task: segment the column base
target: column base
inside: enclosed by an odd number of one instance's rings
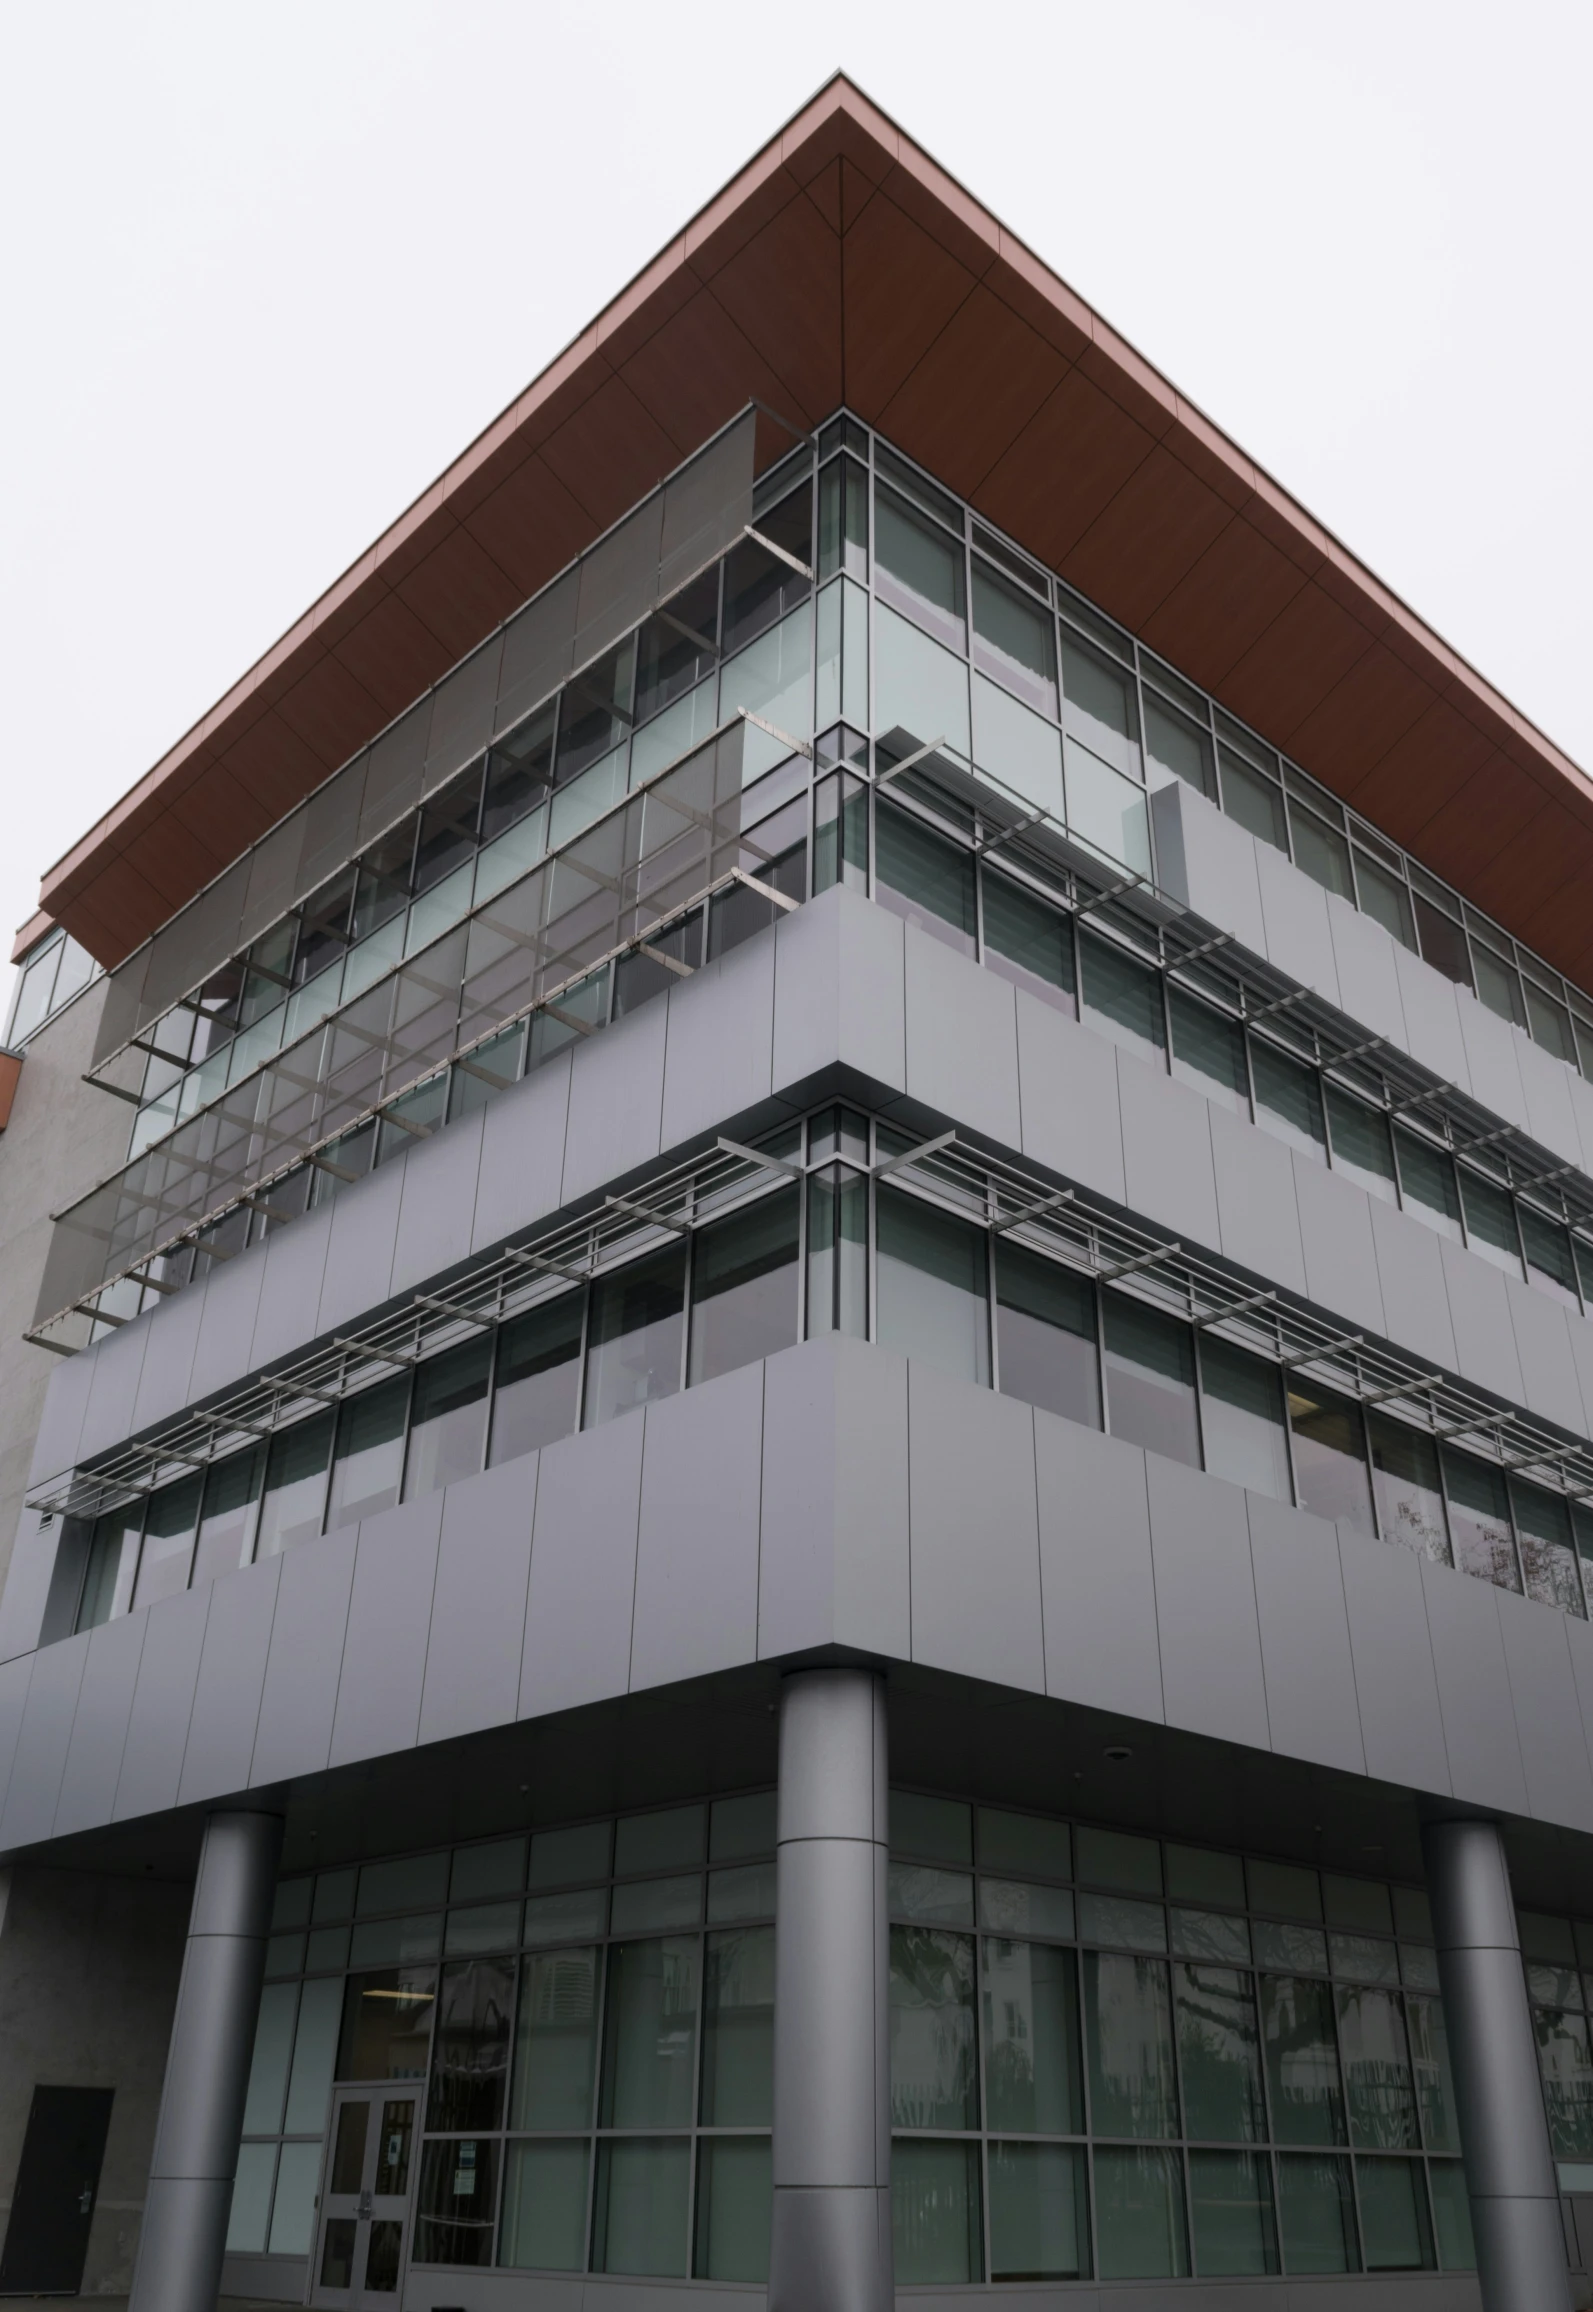
[[[150,2177],[131,2301],[132,2312],[212,2312],[225,2244],[233,2187],[230,2179]]]
[[[892,2312],[891,2202],[888,2188],[823,2186],[809,2187],[775,2186],[773,2202],[768,2312]]]
[[[1487,2312],[1559,2312],[1571,2303],[1567,2250],[1559,2199],[1474,2197],[1470,2201],[1482,2296]]]

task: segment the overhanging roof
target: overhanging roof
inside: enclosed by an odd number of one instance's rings
[[[846,79],[837,76],[44,879],[40,907],[110,965],[116,963],[752,397],[810,425],[844,402],[1573,978],[1593,987],[1593,783]]]

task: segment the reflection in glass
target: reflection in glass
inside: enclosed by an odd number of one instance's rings
[[[683,1250],[673,1249],[602,1280],[593,1285],[583,1425],[589,1429],[630,1409],[674,1394],[680,1388],[685,1262]]]
[[[1532,2013],[1552,2146],[1556,2157],[1586,2157],[1593,2153],[1593,2054],[1590,2050],[1588,2021],[1585,2014],[1534,2007]]]
[[[1344,2273],[1359,2269],[1348,2160],[1342,2158],[1283,2156],[1278,2159],[1279,2225],[1285,2271],[1292,2275]]]
[[[1581,1305],[1570,1237],[1565,1228],[1522,1203],[1517,1207],[1529,1280],[1580,1313]]]
[[[977,922],[974,867],[970,852],[944,838],[906,812],[882,800],[876,805],[876,847],[874,896],[880,905],[970,956],[975,954]]]
[[[875,528],[876,590],[881,597],[905,612],[944,643],[959,651],[965,647],[965,578],[963,545],[890,489],[877,484],[875,495]]]
[[[1054,719],[1058,713],[1054,624],[1048,605],[974,557],[972,590],[975,663],[1038,710]]]
[[[1110,1431],[1143,1447],[1196,1467],[1201,1464],[1200,1433],[1196,1399],[1193,1337],[1189,1327],[1144,1305],[1109,1291],[1104,1297],[1106,1390]]]
[[[1422,2162],[1414,2160],[1376,2158],[1359,2160],[1356,2165],[1364,2262],[1367,2271],[1429,2269],[1435,2263]]]
[[[707,1936],[704,1963],[704,2017],[699,2117],[702,2125],[728,2127],[768,2126],[772,2119],[774,1929],[766,1925]]]
[[[1279,2269],[1269,2163],[1265,2155],[1241,2151],[1192,2151],[1190,2155],[1190,2194],[1195,2273],[1204,2276],[1251,2276],[1275,2272]]]
[[[1160,1068],[1166,1040],[1161,981],[1157,973],[1122,949],[1085,928],[1078,933],[1083,1017],[1113,1039]]]
[[[1265,1975],[1261,1980],[1262,2027],[1274,2140],[1282,2143],[1335,2145],[1347,2141],[1330,1988],[1324,1981]]]
[[[426,2144],[423,2148],[415,2229],[416,2262],[482,2267],[492,2262],[498,2143],[490,2138],[459,2138]]]
[[[640,2137],[599,2143],[592,2268],[599,2271],[646,2276],[684,2276],[687,2261],[690,2139]]]
[[[1460,1199],[1453,1160],[1449,1154],[1404,1128],[1396,1126],[1394,1137],[1404,1206],[1440,1232],[1459,1242],[1462,1236]]]
[[[1179,2158],[1177,2152],[1138,2148],[1098,2148],[1094,2155],[1098,2272],[1102,2279],[1183,2277],[1189,2269]]]
[[[978,2125],[978,2095],[974,2064],[974,1962],[972,1937],[923,1927],[896,1925],[890,1931],[890,2019],[892,2122],[898,2128],[970,2128]]]
[[[1291,1380],[1288,1391],[1299,1505],[1324,1519],[1342,1519],[1370,1535],[1375,1530],[1360,1407],[1305,1382]]]
[[[1294,1060],[1255,1034],[1250,1037],[1250,1048],[1256,1121],[1276,1137],[1323,1162],[1327,1154],[1326,1127],[1320,1081],[1315,1071]]]
[[[489,1464],[496,1466],[571,1433],[575,1425],[579,1387],[583,1295],[572,1292],[540,1306],[501,1328],[498,1339]]]
[[[896,2286],[979,2280],[982,2272],[978,2146],[960,2141],[897,2137],[892,2143],[891,2188]]]
[[[1379,1525],[1384,1541],[1401,1543],[1437,1563],[1451,1562],[1439,1473],[1438,1448],[1431,1439],[1375,1411],[1369,1416],[1373,1479]]]
[[[1335,1992],[1351,2143],[1359,2150],[1415,2150],[1418,2146],[1416,2103],[1400,1999],[1396,1992],[1340,1985]]]
[[[692,2121],[693,2077],[699,1996],[699,1945],[696,1936],[678,1936],[609,1946],[600,2124],[606,2127],[689,2127]]]
[[[1330,1081],[1326,1086],[1326,1104],[1331,1137],[1333,1166],[1371,1193],[1391,1202],[1396,1200],[1395,1172],[1391,1133],[1387,1118]]]
[[[1172,2032],[1166,1965],[1162,1961],[1087,1950],[1083,1955],[1084,2008],[1092,2130],[1098,2135],[1151,2139],[1174,2137],[1178,2132]],[[1104,2229],[1101,2246],[1104,2273],[1106,2251]]]
[[[1176,985],[1168,990],[1172,1038],[1173,1073],[1193,1083],[1199,1090],[1236,1112],[1248,1112],[1249,1086],[1243,1033],[1238,1023],[1203,1003]]]
[[[415,1499],[479,1471],[483,1464],[492,1343],[485,1333],[442,1356],[427,1361],[417,1368],[404,1480],[405,1499]]]
[[[1527,1595],[1585,1618],[1580,1574],[1572,1536],[1569,1506],[1564,1497],[1512,1477],[1510,1487]]]
[[[143,1541],[132,1602],[136,1609],[187,1587],[201,1497],[201,1479],[196,1475],[151,1494],[146,1512]]]
[[[772,2211],[772,2169],[770,2140],[758,2137],[702,2138],[698,2152],[697,2202],[693,2267],[698,2278],[763,2284],[767,2282]]]
[[[950,1214],[899,1191],[882,1186],[878,1194],[876,1276],[878,1302],[876,1336],[880,1345],[935,1364],[956,1377],[987,1386],[990,1375],[985,1233]]]
[[[839,1331],[860,1339],[867,1336],[867,1182],[862,1176],[836,1164],[823,1172],[810,1175],[808,1217],[807,1331],[810,1338]]]
[[[981,1953],[987,2127],[1022,2134],[1082,2135],[1084,2116],[1078,2012],[1077,1960],[1073,1950],[1027,1941],[1012,1941],[986,1934]]]
[[[571,2271],[584,2269],[589,2150],[586,2140],[556,2140],[510,2143],[507,2154],[498,2262],[511,2267]]]
[[[1200,1346],[1205,1466],[1210,1473],[1288,1503],[1292,1492],[1281,1380],[1277,1366],[1209,1333]]]
[[[439,1996],[426,2124],[429,2131],[501,2127],[510,2053],[510,2020],[513,2010],[515,1963],[509,1958],[470,1960],[443,1967]]]
[[[1008,877],[987,869],[982,878],[983,960],[986,966],[1072,1015],[1075,983],[1071,922],[1067,916],[1033,896]]]
[[[1521,1587],[1504,1478],[1495,1467],[1445,1446],[1441,1452],[1454,1561],[1459,1567],[1502,1588],[1519,1591]]]
[[[543,2131],[590,2126],[596,2065],[598,1952],[590,1946],[529,1955],[522,1961],[509,2128]]]
[[[402,1375],[344,1403],[338,1417],[338,1431],[326,1520],[329,1532],[390,1507],[398,1499],[403,1463],[403,1437],[410,1390],[409,1375]]]
[[[1523,1273],[1514,1202],[1504,1189],[1480,1177],[1469,1165],[1459,1168],[1468,1245],[1508,1273],[1520,1277]]]
[[[797,1331],[798,1257],[798,1192],[793,1184],[731,1219],[699,1232],[693,1244],[689,1380],[695,1384],[753,1362],[795,1342]]]
[[[215,1464],[206,1475],[204,1498],[191,1580],[195,1588],[250,1561],[253,1551],[255,1517],[262,1486],[264,1454],[258,1449]]]
[[[1446,2030],[1441,2003],[1437,1998],[1408,1996],[1405,2004],[1424,2146],[1431,2152],[1460,2152],[1460,2142]]]
[[[992,2142],[989,2153],[991,2276],[993,2280],[1026,2281],[1086,2278],[1090,2272],[1088,2214],[1083,2149],[1079,2146]]]
[[[1191,2139],[1210,2142],[1242,2142],[1263,2140],[1266,2130],[1252,1977],[1247,1973],[1221,1967],[1183,1964],[1173,1968],[1179,2059],[1185,2110],[1185,2131]]]
[[[1431,2161],[1428,2171],[1439,2261],[1443,2270],[1474,2270],[1477,2263],[1464,2170],[1459,2160]]]
[[[1091,1283],[1003,1238],[997,1244],[997,1332],[1000,1384],[1004,1393],[1098,1429],[1101,1424],[1099,1361],[1096,1343],[1095,1293]]]

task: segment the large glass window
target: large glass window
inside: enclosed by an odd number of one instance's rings
[[[495,1466],[568,1435],[575,1427],[580,1388],[584,1295],[571,1293],[544,1304],[502,1328],[498,1336],[489,1461]]]
[[[420,1366],[416,1373],[404,1482],[405,1498],[414,1499],[475,1473],[483,1466],[492,1347],[490,1336],[482,1336]]]
[[[332,1531],[390,1507],[398,1500],[404,1460],[404,1436],[410,1389],[409,1377],[403,1374],[345,1403],[340,1413],[326,1517],[327,1530]]]
[[[1292,1378],[1287,1391],[1299,1505],[1328,1520],[1342,1519],[1368,1533],[1375,1532],[1362,1414],[1359,1405]]]
[[[1075,980],[1072,923],[1060,910],[1050,906],[1008,877],[987,869],[981,880],[983,920],[983,959],[988,967],[1070,1014],[1074,1009]]]
[[[1193,1337],[1190,1327],[1144,1305],[1110,1292],[1104,1298],[1104,1354],[1108,1424],[1113,1433],[1160,1454],[1199,1467],[1201,1458]]]
[[[977,918],[973,861],[966,849],[945,839],[910,814],[882,800],[876,806],[875,898],[885,907],[971,956],[975,951]]]
[[[1516,1478],[1510,1479],[1510,1492],[1527,1595],[1582,1617],[1585,1613],[1580,1572],[1572,1534],[1570,1507],[1565,1498]]]
[[[877,1196],[877,1340],[905,1356],[921,1358],[962,1379],[987,1385],[990,1375],[986,1237],[982,1230],[900,1191],[882,1185]]]
[[[694,1384],[748,1364],[791,1344],[797,1337],[799,1212],[795,1185],[780,1191],[733,1218],[699,1232],[693,1245],[691,1334],[689,1378]]]
[[[1441,1451],[1454,1563],[1470,1573],[1507,1589],[1520,1591],[1521,1582],[1503,1473],[1488,1464],[1446,1446]]]
[[[150,1497],[132,1602],[136,1608],[187,1587],[201,1499],[201,1479],[196,1476],[157,1491]]]
[[[684,1309],[685,1254],[678,1248],[600,1280],[592,1289],[583,1419],[588,1428],[642,1405],[674,1394],[681,1385]]]
[[[997,1331],[1001,1391],[1090,1426],[1102,1425],[1094,1285],[1004,1240],[997,1248]]]
[[[881,597],[905,612],[940,641],[959,652],[965,647],[965,560],[963,543],[888,487],[875,486],[875,534],[876,588]]]
[[[1274,1365],[1209,1332],[1202,1339],[1200,1349],[1205,1466],[1214,1474],[1286,1502],[1292,1498],[1289,1452],[1284,1415],[1284,1395],[1280,1371]]]
[[[1401,1542],[1437,1563],[1451,1562],[1439,1471],[1438,1449],[1431,1439],[1375,1412],[1370,1417],[1373,1482],[1379,1527],[1385,1541]]]
[[[1320,1080],[1314,1071],[1254,1035],[1250,1043],[1256,1121],[1277,1137],[1320,1161],[1327,1161],[1327,1135]]]

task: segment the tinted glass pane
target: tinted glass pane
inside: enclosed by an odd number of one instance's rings
[[[1248,1973],[1207,1965],[1176,1965],[1173,1970],[1179,2061],[1183,2087],[1186,2135],[1196,2140],[1230,2142],[1262,2140],[1266,2133],[1253,1979]]]
[[[1114,1039],[1159,1065],[1166,1042],[1160,979],[1155,971],[1086,929],[1079,933],[1083,1016]]]
[[[1260,1987],[1263,2037],[1274,2140],[1286,2144],[1339,2144],[1346,2141],[1346,2125],[1335,2038],[1331,1991],[1328,1983],[1300,1978],[1263,1976]]]
[[[635,708],[636,721],[641,723],[695,686],[715,663],[719,608],[719,573],[716,567],[695,579],[643,626],[639,635]]]
[[[975,951],[976,920],[974,870],[971,855],[903,811],[881,800],[876,807],[875,898],[886,908],[972,955]]]
[[[467,2138],[423,2146],[414,2238],[415,2257],[418,2262],[466,2266],[484,2266],[492,2263],[497,2164],[500,2145],[491,2139]]]
[[[352,1975],[345,1987],[334,1982],[327,1986],[341,2004],[341,2021],[337,2044],[336,2076],[341,2080],[372,2081],[425,2078],[427,2070],[435,1996],[435,1969],[413,1967]],[[307,2116],[296,2123],[290,2113],[289,2126],[318,2127],[321,2118]]]
[[[1025,2143],[991,2143],[989,2157],[990,2240],[991,2276],[994,2280],[1028,2281],[1083,2278],[1090,2273],[1088,2206],[1082,2147]]]
[[[75,1626],[80,1631],[96,1628],[114,1615],[128,1611],[143,1512],[143,1502],[136,1502],[124,1510],[110,1513],[96,1521]]]
[[[1370,1534],[1374,1528],[1361,1413],[1357,1405],[1295,1382],[1288,1391],[1299,1505],[1326,1519],[1342,1518]]]
[[[978,2126],[978,2090],[974,2064],[974,1949],[972,1937],[925,1927],[893,1926],[890,1933],[890,2016],[892,2117],[894,2126],[916,2128],[969,2128]]]
[[[481,820],[483,841],[489,841],[525,816],[544,796],[551,780],[554,730],[558,702],[550,701],[494,745],[488,760]]]
[[[340,1412],[327,1515],[327,1530],[333,1530],[391,1506],[398,1498],[403,1462],[404,1431],[410,1391],[409,1376],[402,1375],[345,1404]]]
[[[575,1426],[580,1376],[580,1352],[584,1296],[577,1291],[545,1304],[500,1329],[489,1460],[494,1466],[569,1434]]]
[[[1289,812],[1293,837],[1295,864],[1325,888],[1354,903],[1355,895],[1351,873],[1349,847],[1344,837],[1296,800],[1291,803]]]
[[[630,1409],[676,1393],[681,1381],[685,1251],[675,1249],[598,1281],[592,1289],[583,1426],[589,1428]]]
[[[1053,618],[1047,605],[993,570],[977,556],[973,562],[974,661],[1032,705],[1054,718],[1057,713],[1056,663]]]
[[[1516,1025],[1524,1027],[1527,1023],[1519,976],[1513,963],[1498,955],[1474,936],[1471,943],[1475,987],[1479,999],[1501,1016]]]
[[[1224,747],[1220,752],[1222,808],[1248,831],[1287,853],[1288,846],[1282,791],[1273,781]]]
[[[1360,906],[1407,948],[1415,949],[1416,937],[1410,895],[1402,879],[1385,866],[1370,859],[1365,852],[1357,849],[1355,856],[1355,868]]]
[[[1179,2133],[1167,1967],[1162,1961],[1087,1950],[1083,1955],[1084,2007],[1092,2131],[1097,2135],[1164,2139]]]
[[[416,1498],[478,1471],[482,1467],[486,1433],[487,1398],[492,1356],[492,1336],[485,1334],[442,1356],[423,1363],[416,1372],[404,1485],[406,1499]]]
[[[1191,2221],[1195,2273],[1202,2275],[1259,2275],[1278,2271],[1278,2249],[1272,2201],[1270,2161],[1263,2155],[1237,2151],[1195,2151],[1190,2156]]]
[[[984,959],[988,967],[1071,1011],[1075,980],[1071,923],[1067,917],[1004,876],[987,870],[982,878]]]
[[[1576,1552],[1573,1545],[1569,1505],[1563,1497],[1513,1478],[1510,1488],[1527,1595],[1582,1616],[1585,1612]]]
[[[807,1306],[807,1330],[812,1338],[834,1330],[865,1339],[867,1331],[867,1185],[859,1176],[836,1167],[829,1174],[811,1176],[809,1192]]]
[[[877,1202],[877,1340],[901,1354],[923,1358],[960,1378],[987,1385],[989,1378],[989,1331],[986,1283],[986,1240],[983,1232],[945,1212],[882,1186]]]
[[[1284,2268],[1290,2274],[1342,2273],[1359,2269],[1348,2160],[1329,2158],[1284,2157],[1278,2160],[1279,2220]]]
[[[1103,1301],[1108,1424],[1112,1432],[1144,1447],[1197,1467],[1200,1463],[1200,1438],[1196,1400],[1194,1348],[1189,1326],[1109,1291]]]
[[[1442,1456],[1454,1562],[1466,1571],[1508,1589],[1517,1590],[1521,1587],[1503,1474],[1487,1464],[1445,1447]]]
[[[1206,1468],[1215,1475],[1286,1502],[1292,1498],[1281,1373],[1275,1365],[1209,1333],[1201,1341],[1202,1412]]]
[[[1330,1082],[1326,1094],[1334,1168],[1343,1172],[1371,1192],[1391,1201],[1395,1198],[1394,1166],[1390,1128],[1385,1117]]]
[[[981,2217],[977,2145],[953,2141],[898,2138],[892,2144],[891,2185],[895,2279],[898,2285],[978,2280],[982,2276]]]
[[[1523,1203],[1518,1211],[1529,1277],[1539,1287],[1554,1293],[1574,1308],[1581,1309],[1569,1232]]]
[[[861,579],[867,572],[867,475],[863,467],[843,457],[824,467],[819,480],[819,550],[818,569],[821,580],[843,570]]]
[[[1464,2170],[1459,2161],[1434,2161],[1428,2170],[1439,2261],[1443,2270],[1475,2270],[1476,2256]]]
[[[473,855],[480,809],[483,767],[479,762],[426,803],[420,814],[414,865],[414,886],[417,893],[428,891]]]
[[[1450,1555],[1439,1475],[1438,1450],[1432,1440],[1375,1412],[1370,1417],[1373,1478],[1379,1527],[1384,1540],[1404,1543],[1435,1562],[1448,1563]]]
[[[1408,2028],[1424,2145],[1430,2151],[1459,2152],[1460,2143],[1446,2031],[1441,2004],[1437,1998],[1408,1997],[1406,2003]]]
[[[696,1935],[610,1945],[609,1949],[600,2125],[624,2127],[690,2127],[693,2114],[693,2075],[699,1999],[699,1944]]]
[[[1172,2277],[1187,2275],[1189,2267],[1179,2159],[1177,2153],[1144,2149],[1097,2149],[1094,2156],[1098,2268],[1102,2279]]]
[[[1418,2160],[1364,2159],[1356,2163],[1364,2263],[1367,2271],[1428,2269],[1435,2262],[1429,2221],[1423,2165]]]
[[[589,2147],[586,2141],[549,2141],[509,2144],[507,2151],[499,2251],[499,2263],[518,2268],[577,2270],[585,2268]]]
[[[963,648],[965,636],[965,577],[963,543],[886,487],[876,485],[875,502],[876,585],[881,595],[903,609],[950,647]]]
[[[1429,1224],[1458,1241],[1461,1235],[1461,1207],[1452,1157],[1409,1132],[1396,1128],[1395,1135],[1400,1182],[1405,1206]]]
[[[133,1599],[135,1608],[187,1587],[201,1498],[201,1480],[197,1476],[159,1490],[149,1498]]]
[[[502,1958],[474,1960],[444,1967],[441,1977],[426,2124],[430,2131],[501,2127],[510,2056],[510,2028],[514,1997],[515,1961]]]
[[[1137,777],[1139,769],[1137,700],[1132,675],[1119,664],[1087,647],[1064,627],[1062,645],[1062,671],[1066,727],[1105,761]]]
[[[1468,1243],[1475,1250],[1513,1274],[1520,1276],[1522,1268],[1513,1199],[1501,1188],[1485,1180],[1464,1165],[1459,1171]]]
[[[1583,2014],[1535,2007],[1532,2012],[1553,2150],[1558,2157],[1584,2157],[1593,2152],[1593,2056],[1590,2052],[1588,2018]]]
[[[761,2284],[767,2281],[772,2210],[772,2150],[768,2138],[704,2138],[699,2145],[694,2270],[699,2277]]]
[[[1002,1239],[997,1248],[997,1318],[1000,1384],[1002,1392],[1096,1428],[1101,1425],[1100,1387],[1093,1285],[1046,1260]]]
[[[1152,786],[1160,784],[1156,771],[1177,775],[1209,799],[1216,800],[1215,762],[1210,736],[1147,692],[1145,703],[1146,752]]]
[[[1011,1941],[987,1935],[981,1945],[987,2127],[1025,2134],[1081,2135],[1085,2128],[1079,2036],[1077,1962],[1072,1950],[1026,1941]]]
[[[1250,1042],[1256,1120],[1276,1136],[1318,1158],[1326,1158],[1326,1130],[1320,1080],[1316,1073],[1253,1035]]]
[[[1357,2149],[1412,2150],[1419,2144],[1416,2105],[1400,1997],[1395,1991],[1341,1986],[1336,1989],[1340,2043],[1351,2142]]]
[[[522,1963],[509,2126],[537,2131],[587,2127],[591,2123],[596,2064],[598,1952],[591,1947],[529,1955]]]
[[[1473,984],[1465,936],[1461,925],[1423,896],[1415,893],[1413,901],[1422,958],[1453,981],[1469,988]]]
[[[264,1454],[258,1450],[234,1457],[212,1469],[207,1476],[192,1578],[194,1587],[248,1562],[253,1553],[254,1525],[263,1477]]]
[[[794,1184],[730,1220],[699,1232],[693,1244],[690,1378],[695,1383],[771,1355],[796,1340],[798,1289],[798,1193]]]
[[[1528,978],[1524,981],[1529,1027],[1534,1039],[1572,1067],[1577,1066],[1577,1056],[1570,1015],[1562,1004]]]
[[[649,2276],[685,2274],[689,2227],[689,2139],[636,2139],[599,2145],[592,2260],[596,2270]]]
[[[1248,1110],[1249,1094],[1243,1034],[1237,1024],[1174,985],[1169,991],[1174,1072],[1234,1110]]]
[[[758,1926],[707,1936],[705,1948],[703,2045],[699,2113],[702,2125],[725,2127],[768,2126],[772,2119],[774,1928]]]

